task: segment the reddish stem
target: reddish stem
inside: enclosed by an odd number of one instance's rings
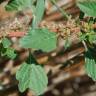
[[[22,37],[27,34],[26,33],[26,32],[12,32],[8,34],[8,37]]]

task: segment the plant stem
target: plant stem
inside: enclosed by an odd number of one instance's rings
[[[88,51],[87,45],[86,45],[85,41],[82,41],[82,43],[84,47],[86,52]]]
[[[57,9],[61,12],[64,17],[64,18],[69,19],[69,16],[68,15],[62,8],[58,7],[55,1],[56,0],[50,0],[52,4],[56,6]]]

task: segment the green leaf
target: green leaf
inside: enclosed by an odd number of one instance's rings
[[[29,33],[24,37],[20,39],[20,43],[21,47],[26,48],[32,48],[38,50],[40,49],[46,52],[48,52],[54,50],[56,48],[56,44],[57,38],[56,37],[56,33],[52,32],[51,31],[50,33],[48,29],[31,29]]]
[[[37,0],[36,11],[35,9],[34,18],[32,24],[33,29],[34,28],[38,27],[39,22],[41,21],[44,13],[45,7],[45,0]]]
[[[87,35],[85,34],[80,33],[79,36],[80,41],[83,41],[87,39]]]
[[[85,57],[85,68],[86,72],[88,75],[89,76],[94,80],[96,81],[96,62],[91,51],[90,50],[86,52]]]
[[[15,54],[14,49],[10,48],[7,48],[5,53],[3,53],[11,59],[14,59],[16,56],[16,52]]]
[[[5,7],[7,11],[21,11],[26,8],[31,8],[32,4],[34,0],[10,0],[9,2]]]
[[[6,48],[10,47],[11,45],[11,41],[7,38],[3,38],[2,41],[3,47]]]
[[[82,1],[82,0],[81,1],[79,0],[77,3],[77,5],[80,9],[81,11],[85,13],[85,14],[89,16],[96,17],[96,0],[86,0]]]
[[[92,43],[96,42],[96,34],[90,34],[88,39],[90,43]]]
[[[19,85],[19,89],[22,93],[23,92],[28,88],[32,90],[36,95],[40,95],[45,91],[43,90],[47,87],[48,81],[47,76],[43,68],[39,65],[31,64],[23,63],[20,68],[17,72],[16,77],[17,80],[19,80],[19,84],[18,87]]]

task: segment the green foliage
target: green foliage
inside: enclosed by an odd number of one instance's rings
[[[80,33],[79,35],[80,35],[79,39],[81,40],[79,41],[86,41],[87,39],[87,38],[86,34],[84,34]]]
[[[11,59],[15,59],[16,55],[15,50],[12,48],[7,48],[5,53],[3,54],[5,55]]]
[[[11,41],[7,38],[3,38],[2,41],[3,47],[6,48],[10,47],[11,45]]]
[[[91,44],[96,43],[96,32],[95,32],[92,30],[89,32],[83,33],[85,34],[80,33],[80,40],[83,41],[89,41],[90,43]]]
[[[82,27],[81,25],[82,29],[82,33],[81,31],[79,35],[81,37],[79,38],[81,41],[85,41],[90,43],[91,44],[95,43],[96,41],[96,29],[95,31],[93,27],[94,21],[93,17],[92,17],[88,20],[87,21]]]
[[[33,28],[36,28],[40,22],[43,16],[45,8],[45,0],[37,0],[36,9],[34,13],[34,17],[32,25]]]
[[[20,92],[23,92],[28,88],[35,92],[36,95],[41,95],[44,91],[44,90],[47,86],[48,80],[47,82],[47,77],[44,70],[40,65],[37,65],[24,63],[20,66],[22,67],[17,71],[16,78],[18,81],[19,79],[19,86],[18,84]]]
[[[0,53],[1,51],[1,56],[6,56],[11,59],[14,59],[16,56],[15,50],[12,48],[9,47],[12,45],[11,41],[7,38],[3,38],[1,42],[1,48]]]
[[[52,32],[50,32],[46,29],[38,29],[38,25],[40,22],[43,16],[45,7],[45,0],[15,0],[11,0],[5,8],[7,9],[5,10],[11,11],[15,10],[16,11],[20,11],[25,9],[28,8],[32,9],[33,15],[33,20],[32,24],[31,29],[27,35],[20,39],[20,45],[25,48],[33,48],[38,50],[39,49],[44,50],[42,51],[46,51],[48,52],[56,48],[56,34]],[[43,68],[39,65],[38,64],[35,60],[34,58],[30,58],[29,60],[28,58],[28,61],[22,64],[20,69],[18,71],[16,75],[16,79],[19,80],[19,89],[22,93],[23,92],[28,88],[32,90],[37,94],[35,95],[39,95],[43,93],[45,88],[46,87],[48,82],[47,77]],[[15,55],[14,50],[7,48],[6,52],[4,53],[11,58],[13,57],[14,58],[16,54]],[[5,41],[7,42],[3,41],[6,43],[2,44],[6,47],[10,46],[9,45],[7,46],[5,45],[9,42]],[[36,6],[32,4],[36,1]]]
[[[45,7],[45,0],[10,0],[6,7],[5,7],[7,11],[21,11],[27,8],[30,8],[33,13],[33,18],[32,22],[31,27],[27,35],[20,39],[20,46],[24,48],[32,48],[37,50],[41,50],[45,52],[49,52],[55,49],[56,49],[57,38],[56,33],[52,32],[49,32],[49,30],[45,28],[46,29],[39,29],[38,26],[40,22],[42,19],[44,13]],[[16,75],[16,79],[19,80],[19,90],[22,92],[29,88],[30,89],[37,95],[41,95],[44,91],[45,87],[46,88],[48,81],[47,77],[43,68],[39,65],[38,64],[35,59],[31,55],[31,59],[29,54],[29,57],[27,61],[21,65],[20,69],[18,70]],[[91,51],[87,51],[85,55],[85,68],[88,75],[94,80],[96,80],[96,64],[95,59]],[[83,2],[81,1],[77,2],[77,5],[81,10],[83,12],[89,16],[96,17],[96,1],[94,0],[84,0]],[[6,38],[4,38],[1,43],[0,46],[4,45],[3,46],[3,50],[1,49],[0,48],[0,52],[12,59],[13,59],[16,57],[15,50],[11,48],[10,49],[11,44],[10,40],[9,40]],[[83,35],[82,33],[80,37],[81,41],[87,41],[91,43],[93,43],[93,41],[96,41],[96,33],[95,35],[92,28],[91,30],[89,26],[88,26],[87,30]],[[65,13],[67,12],[63,12],[63,10],[56,5],[55,0],[51,0],[51,1],[68,20],[69,18],[69,16]],[[69,47],[70,45],[69,37],[68,39],[67,37],[65,44],[65,49]]]
[[[77,4],[78,8],[79,7],[81,11],[85,13],[85,14],[89,16],[96,17],[96,1],[94,0],[86,0],[82,1],[78,1]]]
[[[90,34],[88,38],[90,43],[93,44],[91,43],[96,43],[96,33],[94,34],[95,33],[91,34]]]
[[[29,33],[25,36],[22,38],[21,37],[20,44],[21,46],[25,48],[33,48],[38,50],[39,49],[44,50],[42,51],[48,52],[54,50],[56,47],[56,40],[57,42],[56,38],[56,34],[53,32],[49,32],[49,30],[47,29],[31,29]]]
[[[89,50],[88,50],[85,55],[85,68],[86,72],[88,75],[89,76],[94,80],[96,80],[96,62],[94,57],[91,51]]]
[[[8,4],[7,4],[5,8],[6,8],[7,11],[21,11],[25,9],[26,8],[31,8],[32,4],[33,4],[34,0],[10,0]]]
[[[19,84],[18,87],[19,85],[19,89],[22,93],[23,92],[28,88],[32,90],[36,95],[40,95],[45,91],[43,90],[47,87],[48,81],[47,76],[43,68],[39,65],[37,63],[32,56],[31,54],[31,59],[29,56],[29,60],[28,58],[27,62],[23,63],[20,68],[17,72],[16,77],[17,80],[19,80]]]

